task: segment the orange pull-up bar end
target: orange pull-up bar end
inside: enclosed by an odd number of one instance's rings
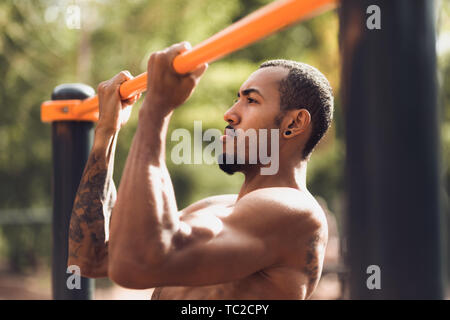
[[[68,121],[91,121],[95,122],[98,121],[99,114],[98,109],[79,115],[77,111],[78,107],[82,104],[82,100],[54,100],[50,101],[46,101],[41,104],[41,122]]]

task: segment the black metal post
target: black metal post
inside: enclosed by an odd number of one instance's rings
[[[342,0],[340,18],[341,27],[340,40],[343,62],[342,77],[344,110],[346,122],[347,156],[346,162],[347,186],[347,257],[350,269],[349,277],[350,297],[356,299],[442,299],[444,282],[442,260],[442,221],[439,143],[440,139],[438,118],[434,13],[435,5],[433,0]],[[381,28],[370,30],[366,24],[367,20],[375,11],[365,12],[370,5],[376,5],[380,8]],[[380,266],[381,289],[369,288],[366,282],[373,272],[366,272],[370,265]]]
[[[93,123],[88,121],[54,121],[52,125],[53,169],[53,226],[52,287],[54,299],[76,300],[93,299],[94,280],[81,277],[81,288],[68,289],[67,280],[72,274],[67,272],[68,248],[68,233],[71,213],[75,196],[93,141]],[[94,90],[89,86],[80,84],[64,84],[55,88],[52,94],[52,100],[84,99],[95,94]]]

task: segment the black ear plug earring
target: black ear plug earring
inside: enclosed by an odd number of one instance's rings
[[[290,135],[292,133],[290,132],[292,131],[289,130],[285,131],[286,136],[287,135]]]

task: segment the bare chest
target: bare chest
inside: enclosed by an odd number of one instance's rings
[[[301,286],[303,275],[295,271],[288,268],[280,268],[278,271],[276,268],[267,272],[262,271],[237,281],[214,285],[193,287],[164,287],[156,288],[152,296],[152,300],[231,300],[284,299],[304,299],[306,296],[306,287]]]

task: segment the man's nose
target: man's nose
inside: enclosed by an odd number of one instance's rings
[[[239,123],[239,118],[238,114],[237,114],[234,106],[233,106],[225,112],[224,116],[224,120],[230,124],[237,125],[235,124]]]

